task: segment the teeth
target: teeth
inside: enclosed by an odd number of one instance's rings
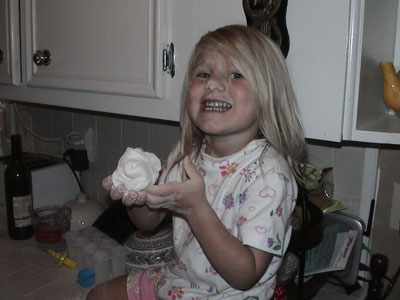
[[[228,110],[232,108],[232,105],[228,103],[220,101],[206,101],[204,104],[204,109],[207,111],[224,111]]]

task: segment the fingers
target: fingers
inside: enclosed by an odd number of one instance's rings
[[[186,156],[184,159],[183,163],[185,171],[189,179],[197,183],[203,181],[203,178],[199,172],[196,167],[191,160],[189,156]]]
[[[130,191],[126,193],[125,193],[123,197],[122,198],[122,203],[126,206],[130,206],[137,203],[135,203],[139,197],[139,193],[135,191]]]
[[[146,204],[151,207],[154,208],[163,206],[167,203],[173,203],[175,199],[175,193],[176,195],[175,189],[173,184],[164,184],[162,185],[155,185],[151,186],[146,189]]]
[[[145,193],[136,191],[134,190],[126,190],[125,186],[122,184],[118,186],[117,187],[117,188],[111,190],[110,195],[111,199],[116,200],[122,199],[122,203],[127,206],[130,206],[134,204],[138,205],[142,205],[146,202],[146,197]]]
[[[111,199],[116,200],[118,200],[122,198],[126,192],[126,189],[124,185],[122,184],[120,185],[119,185],[115,188],[111,190],[110,195]]]
[[[112,175],[105,177],[102,182],[102,184],[103,188],[107,190],[111,190],[112,188],[113,183],[112,180]]]
[[[171,194],[175,193],[176,185],[178,183],[171,182],[170,183],[158,185],[152,185],[146,188],[147,197],[149,198],[150,196],[155,197],[165,197]]]
[[[116,200],[122,199],[122,203],[127,206],[130,206],[134,204],[139,205],[143,205],[146,201],[146,194],[143,192],[139,192],[134,190],[130,190],[128,191],[125,186],[121,184],[116,187],[113,186],[112,175],[105,177],[102,182],[103,189],[104,188],[110,191],[110,195],[111,199]]]
[[[105,189],[110,191],[110,195],[111,199],[116,200],[118,200],[122,198],[126,192],[126,189],[124,185],[122,184],[114,188],[112,180],[112,175],[105,177],[102,182],[102,185]]]
[[[138,193],[138,194],[135,204],[138,205],[143,205],[145,204],[147,200],[147,196],[146,192],[142,191],[140,191],[136,193]]]
[[[173,203],[175,199],[175,195],[174,194],[162,195],[163,196],[152,194],[148,194],[147,197],[146,201],[147,205],[154,207],[156,207],[162,205],[166,203]]]

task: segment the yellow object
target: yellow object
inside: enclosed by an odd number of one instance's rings
[[[301,163],[302,173],[303,181],[304,179],[305,188],[309,191],[317,189],[320,187],[320,181],[322,177],[323,173],[323,169],[317,169],[313,164],[309,163]]]
[[[380,66],[381,68],[384,81],[383,88],[383,93],[384,101],[389,108],[393,109],[396,113],[400,115],[400,72],[396,73],[392,62],[380,62]]]
[[[345,206],[339,201],[329,198],[322,192],[321,193],[317,194],[308,193],[309,199],[314,204],[321,210],[323,214],[325,214],[341,210],[345,208]]]
[[[59,260],[60,260],[58,266],[60,266],[63,264],[64,264],[72,268],[73,268],[76,266],[76,262],[68,258],[67,257],[68,254],[66,250],[63,255],[61,255],[54,251],[50,249],[49,248],[48,253],[51,255]]]

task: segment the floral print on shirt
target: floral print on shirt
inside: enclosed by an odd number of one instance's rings
[[[221,174],[222,177],[224,177],[228,175],[232,174],[236,172],[236,167],[237,163],[233,162],[233,163],[226,162],[228,163],[225,165],[220,166],[219,169],[222,169]]]
[[[172,287],[168,292],[168,296],[170,296],[172,300],[181,299],[182,299],[184,293],[181,287],[176,286],[172,286]]]
[[[238,220],[236,222],[236,226],[238,226],[238,227],[243,224],[246,220],[246,218],[242,216],[240,216]]]
[[[226,208],[229,209],[233,208],[235,205],[234,197],[233,197],[232,193],[227,194],[225,197],[224,196],[223,202]]]
[[[247,194],[248,188],[246,188],[243,192],[239,194],[239,204],[243,204],[247,198]]]
[[[274,250],[280,250],[282,245],[281,246],[281,241],[279,237],[279,234],[276,235],[276,240],[274,240],[274,238],[269,237],[267,241],[268,248],[272,248]]]
[[[196,238],[192,233],[184,218],[174,217],[174,240],[177,262],[174,268],[170,268],[170,277],[166,277],[167,284],[159,291],[159,297],[173,300],[198,298],[214,300],[233,299],[269,299],[273,294],[273,286],[276,272],[287,245],[290,234],[288,230],[291,211],[295,204],[292,200],[296,195],[297,191],[294,179],[283,157],[279,156],[271,146],[266,152],[264,158],[260,160],[260,155],[263,151],[265,145],[260,141],[252,141],[244,150],[224,158],[215,158],[202,151],[196,162],[197,168],[204,179],[206,198],[227,230],[244,244],[273,254],[273,259],[266,272],[255,286],[247,291],[234,291],[212,267]],[[175,174],[171,173],[169,181],[180,180],[181,170]],[[264,168],[262,173],[260,167]]]

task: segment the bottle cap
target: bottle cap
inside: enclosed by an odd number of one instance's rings
[[[95,275],[92,270],[88,269],[89,268],[84,268],[79,271],[77,280],[79,284],[83,287],[89,287],[94,284],[95,280]]]

